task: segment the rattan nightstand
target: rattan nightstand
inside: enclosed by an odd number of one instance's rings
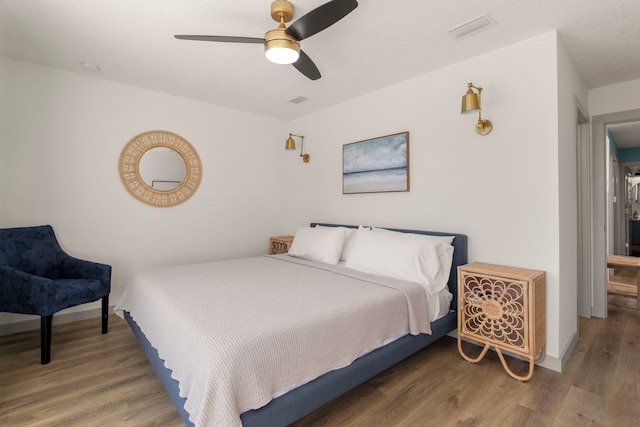
[[[270,255],[277,254],[283,254],[288,252],[290,248],[294,238],[294,236],[279,236],[275,237],[271,237],[269,247],[270,245]]]
[[[472,363],[476,363],[482,360],[490,347],[494,347],[507,373],[515,379],[526,381],[532,377],[535,364],[544,360],[546,339],[545,324],[545,272],[483,263],[473,263],[458,267],[458,295],[459,300],[458,331],[458,349],[463,358]],[[508,367],[503,355],[502,350],[521,357],[529,361],[529,370],[526,376],[515,375]],[[463,338],[485,345],[478,357],[472,358],[465,354],[461,345]]]

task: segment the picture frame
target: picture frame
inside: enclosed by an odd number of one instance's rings
[[[409,131],[398,133],[351,143],[343,144],[343,194],[390,192],[410,192],[410,178]]]

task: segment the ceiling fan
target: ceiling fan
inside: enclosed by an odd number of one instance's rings
[[[176,39],[236,43],[243,43],[264,44],[265,54],[269,61],[281,64],[291,64],[299,71],[311,80],[318,80],[321,76],[319,70],[310,58],[300,48],[300,41],[305,39],[323,30],[337,22],[359,6],[356,0],[332,0],[320,6],[298,19],[287,28],[284,24],[293,18],[294,8],[290,2],[285,0],[276,0],[271,5],[271,18],[280,23],[278,27],[267,32],[263,38],[231,36],[199,35],[175,35]]]

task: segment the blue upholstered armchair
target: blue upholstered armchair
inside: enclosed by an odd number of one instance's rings
[[[0,312],[7,312],[37,315],[41,316],[41,363],[46,364],[50,362],[51,339],[51,330],[53,314],[66,308],[102,299],[102,334],[108,333],[108,301],[110,290],[111,266],[74,258],[65,253],[57,241],[52,226],[43,226],[0,229]]]

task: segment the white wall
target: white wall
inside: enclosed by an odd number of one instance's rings
[[[284,124],[275,120],[102,80],[7,59],[0,57],[1,87],[4,131],[0,148],[2,188],[0,227],[52,224],[63,248],[72,255],[111,264],[113,268],[111,303],[115,304],[134,272],[154,266],[260,254],[268,252],[268,237],[290,231],[288,224],[281,219],[280,203],[290,195],[285,185],[290,177],[287,168],[295,166],[283,148],[286,134],[280,131]],[[202,182],[196,194],[184,204],[168,208],[155,208],[137,201],[122,186],[118,173],[118,159],[125,144],[138,133],[156,129],[169,130],[187,139],[199,153],[203,165]],[[22,316],[0,313],[0,324],[26,319]],[[84,310],[93,306],[85,305],[78,308]]]
[[[640,79],[631,81],[602,87],[589,90],[588,94],[589,104],[589,112],[591,116],[595,116],[612,113],[636,109],[640,108]]]
[[[560,173],[559,160],[567,160],[567,147],[559,149],[557,52],[556,33],[552,32],[436,71],[342,104],[296,121],[294,131],[306,135],[305,142],[313,156],[308,175],[299,176],[298,191],[306,195],[288,212],[294,224],[316,220],[462,232],[469,235],[469,261],[481,261],[544,270],[547,275],[547,324],[548,358],[554,366],[577,329],[576,299],[565,301],[576,289],[575,254],[567,258],[566,268],[560,269],[560,250],[575,250],[576,214],[569,220],[567,213],[575,204],[560,205],[560,179],[567,179],[567,171]],[[341,195],[342,144],[402,131],[410,131],[411,192],[404,193]],[[478,136],[473,129],[477,116],[460,115],[460,102],[469,81],[483,87],[483,116],[494,123],[494,131],[486,136]],[[566,326],[560,323],[564,304],[570,304],[569,312],[576,316]],[[570,196],[575,198],[575,173],[567,187],[574,186]]]
[[[578,109],[585,116],[589,116],[585,108],[588,103],[587,86],[579,74],[564,45],[558,40],[558,158],[557,162],[559,181],[558,201],[559,205],[559,249],[558,266],[559,270],[557,320],[558,330],[559,354],[566,360],[578,338],[578,231],[577,220],[578,210],[577,155],[578,151],[577,142]]]
[[[11,145],[3,148],[11,158],[10,175],[16,177],[7,198],[13,207],[0,221],[5,226],[52,222],[64,247],[73,254],[114,265],[113,302],[118,298],[133,272],[156,265],[266,253],[268,235],[288,234],[311,220],[460,232],[469,235],[469,259],[543,270],[547,272],[547,361],[556,370],[576,326],[575,317],[566,324],[562,321],[575,314],[576,300],[567,301],[575,292],[575,255],[561,258],[561,250],[575,250],[575,217],[568,214],[575,202],[560,203],[561,195],[576,182],[560,164],[568,159],[567,129],[557,123],[567,117],[565,92],[559,93],[558,84],[573,74],[569,66],[559,73],[559,64],[569,59],[558,48],[555,31],[439,70],[288,123],[37,66],[4,60],[12,84],[8,99],[12,106]],[[117,162],[122,147],[134,134],[153,129],[166,129],[182,135],[196,147],[203,161],[203,180],[199,191],[184,205],[163,209],[146,206],[129,196],[118,179]],[[410,131],[411,192],[400,193],[342,195],[342,144],[403,131]],[[494,131],[485,137],[475,134],[476,115],[460,115],[460,101],[469,81],[483,87],[483,117],[494,121]],[[304,164],[295,153],[282,150],[287,132],[305,135],[305,148],[311,155],[311,163]],[[573,306],[563,315],[566,304]]]
[[[6,215],[8,203],[7,188],[11,178],[8,174],[8,169],[9,161],[8,156],[3,154],[8,150],[9,145],[13,143],[7,133],[8,132],[7,125],[8,119],[9,103],[1,101],[7,99],[9,85],[8,74],[8,68],[6,63],[0,56],[0,135],[3,135],[0,138],[0,182],[5,183],[0,186],[0,227],[3,219]]]

